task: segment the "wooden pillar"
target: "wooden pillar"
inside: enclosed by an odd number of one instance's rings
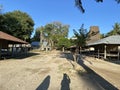
[[[0,44],[0,60],[1,58],[1,54],[2,54],[1,50],[2,48],[2,44]]]
[[[98,50],[98,60],[100,56],[99,53],[99,48]]]
[[[13,51],[14,47],[14,44],[12,44],[12,57],[14,57],[14,49]]]
[[[120,60],[120,46],[118,46],[118,60]]]
[[[17,53],[16,55],[17,52],[16,51],[16,44],[14,44],[14,55],[16,58]]]
[[[104,45],[104,59],[106,59],[107,53],[106,47],[108,46]]]
[[[27,47],[25,43],[25,56],[27,56]]]
[[[118,52],[118,61],[119,59],[119,50]]]
[[[22,45],[21,43],[19,48],[20,48],[19,54],[22,54]]]
[[[65,50],[64,47],[63,45],[62,52],[66,51]]]

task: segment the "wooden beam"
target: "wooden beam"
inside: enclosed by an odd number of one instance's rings
[[[104,46],[104,59],[106,59],[107,53],[107,49],[106,51],[107,46],[105,44]]]

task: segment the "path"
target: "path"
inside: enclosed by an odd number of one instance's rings
[[[84,62],[84,64],[93,70],[95,70],[93,71],[97,73],[107,81],[111,83],[113,85],[119,89],[120,89],[120,68],[119,70],[120,66],[120,65],[108,62],[100,59],[96,59],[91,57],[85,57]]]
[[[79,65],[68,59],[66,59],[66,54],[61,54],[61,52],[57,51],[51,51],[53,52],[43,53],[37,53],[30,57],[20,59],[16,59],[4,60],[0,61],[0,90],[103,90],[105,89],[101,86],[87,74],[84,68]],[[85,63],[87,63],[86,61]],[[73,67],[74,66],[76,67]]]

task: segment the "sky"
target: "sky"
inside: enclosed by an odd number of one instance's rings
[[[34,29],[35,29],[38,27],[43,26],[49,23],[56,21],[58,21],[64,24],[70,25],[69,31],[69,35],[67,36],[71,37],[74,35],[73,30],[73,29],[78,30],[82,24],[84,24],[84,28],[87,29],[88,32],[90,28],[90,26],[99,26],[100,33],[104,33],[104,34],[108,32],[113,29],[113,27],[116,22],[119,23],[120,23],[120,4],[118,4],[114,1],[116,0],[104,0],[104,2],[102,3],[96,3],[95,0],[82,0],[83,4],[83,6],[85,9],[86,10],[85,13],[81,13],[81,12],[76,6],[75,8],[75,4],[74,0],[0,0],[0,5],[4,6],[3,7],[3,13],[15,11],[13,10],[19,10],[23,12],[25,12],[30,15],[32,19],[33,19],[35,24]],[[33,37],[34,33],[34,31],[32,35]]]

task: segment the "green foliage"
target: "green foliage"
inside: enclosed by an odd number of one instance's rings
[[[67,38],[68,37],[69,25],[64,25],[60,22],[55,22],[47,24],[43,27],[42,26],[43,31],[42,29],[42,34],[45,39],[47,39],[47,41],[49,41],[53,47],[56,46],[58,46],[59,40],[61,40],[61,38]],[[39,31],[38,33],[39,30],[40,31],[40,27],[39,29],[37,32],[37,30],[36,31],[35,35],[36,37],[39,33],[40,36]]]
[[[71,39],[69,39],[70,45],[68,46],[74,46],[75,45],[75,41]]]
[[[40,33],[44,32],[44,27],[42,26],[37,28],[36,27],[34,38],[33,36],[33,41],[40,41]]]
[[[115,23],[114,27],[113,25],[113,30],[112,30],[105,35],[107,37],[113,35],[120,35],[120,24],[119,23]]]
[[[53,43],[55,47],[58,42],[59,42],[60,38],[64,37],[64,38],[68,36],[69,26],[67,25],[63,25],[62,23],[58,22],[54,22],[45,26],[45,30],[47,37],[49,37],[53,42]]]
[[[30,16],[26,13],[19,11],[12,11],[14,12],[10,12],[3,14],[2,19],[4,20],[1,22],[0,23],[2,23],[0,27],[0,30],[12,35],[21,39],[28,41],[30,40],[31,34],[33,30],[34,22]]]
[[[100,34],[100,38],[102,39],[105,38],[105,34]]]
[[[57,43],[57,48],[62,49],[62,47],[69,48],[71,45],[71,43],[69,39],[67,38],[62,37],[58,40],[60,41]]]
[[[64,25],[60,22],[55,22],[45,25],[45,31],[48,36],[52,36],[50,35],[55,36],[58,35],[56,36],[67,37],[68,35],[68,30],[69,26],[68,25]]]
[[[4,19],[5,19],[4,15],[1,15],[0,13],[0,31],[2,31],[4,29],[5,25]]]
[[[83,14],[85,11],[85,10],[82,4],[82,0],[75,0],[75,5]],[[94,0],[97,2],[103,2],[105,0]],[[120,3],[120,0],[114,0],[118,3]]]
[[[75,41],[76,44],[79,48],[79,46],[82,47],[86,45],[86,41],[88,34],[87,30],[85,29],[84,28],[84,24],[82,24],[80,29],[78,29],[78,33],[76,30],[72,30],[74,31],[74,34],[77,39]]]

